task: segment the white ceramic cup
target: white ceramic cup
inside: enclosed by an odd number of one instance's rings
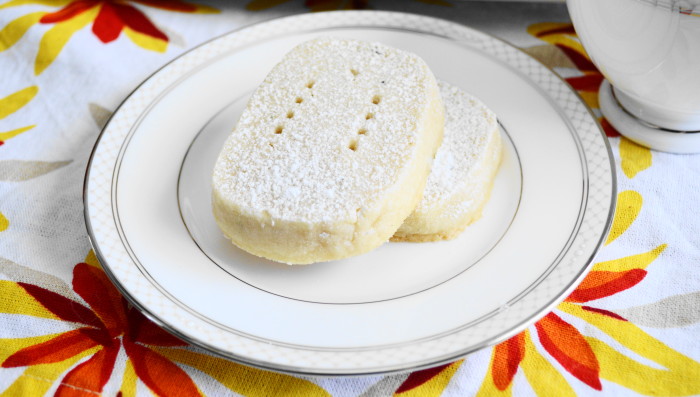
[[[700,152],[700,0],[567,0],[568,10],[580,40],[594,63],[614,88],[603,85],[600,95],[601,109],[608,120],[623,134],[636,141],[656,149],[677,152]]]

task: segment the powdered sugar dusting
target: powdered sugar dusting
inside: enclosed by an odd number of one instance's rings
[[[431,172],[426,183],[423,199],[418,207],[419,212],[423,208],[434,205],[442,206],[442,202],[451,200],[451,194],[456,191],[466,191],[466,185],[471,184],[473,189],[482,189],[486,187],[476,181],[472,181],[470,177],[483,162],[484,156],[488,155],[486,149],[493,132],[497,127],[496,115],[484,105],[481,101],[460,89],[445,82],[437,81],[445,108],[445,122],[443,142],[436,155]],[[480,197],[484,192],[473,192],[470,197]],[[472,205],[471,200],[467,200],[462,207]]]
[[[300,45],[287,55],[270,73],[254,94],[231,136],[225,144],[214,171],[214,182],[224,197],[248,212],[267,211],[272,218],[308,222],[333,221],[354,221],[358,212],[381,200],[382,194],[396,183],[400,171],[411,159],[418,132],[417,122],[428,100],[430,73],[426,64],[417,56],[376,43],[334,39],[318,39]]]

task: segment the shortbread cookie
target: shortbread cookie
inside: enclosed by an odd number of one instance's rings
[[[404,222],[393,236],[391,241],[411,241],[418,242],[444,240],[455,238],[470,224],[481,217],[482,209],[489,198],[494,179],[501,159],[502,148],[500,134],[496,117],[482,102],[458,88],[441,81],[439,86],[445,109],[444,139],[433,163],[432,170],[425,187],[424,196],[414,211]]]
[[[290,52],[273,69],[255,92],[219,155],[213,174],[213,211],[217,222],[224,233],[235,245],[255,255],[290,264],[304,264],[343,258],[367,252],[387,241],[416,206],[421,198],[432,160],[442,139],[444,110],[436,81],[426,63],[416,55],[377,43],[335,39],[318,39],[301,44]]]

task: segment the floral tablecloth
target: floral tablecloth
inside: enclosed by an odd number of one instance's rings
[[[129,306],[106,277],[90,248],[83,219],[82,182],[91,148],[110,114],[143,79],[173,58],[204,41],[253,22],[289,14],[347,8],[392,9],[437,16],[470,25],[516,44],[564,77],[599,116],[597,90],[602,78],[587,56],[571,27],[564,3],[482,2],[438,0],[395,1],[345,0],[254,0],[198,4],[176,0],[13,0],[0,2],[0,391],[5,395],[160,395],[331,396],[602,395],[700,395],[700,216],[700,156],[653,152],[620,137],[604,119],[600,120],[613,148],[618,180],[618,206],[612,230],[591,271],[578,288],[555,310],[514,338],[447,365],[410,373],[347,378],[313,378],[267,372],[212,356],[169,335]]]

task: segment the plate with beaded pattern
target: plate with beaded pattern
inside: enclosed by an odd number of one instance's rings
[[[153,74],[125,100],[102,131],[89,162],[84,185],[85,218],[91,242],[104,269],[126,298],[147,316],[179,338],[219,355],[253,366],[296,374],[353,375],[395,372],[423,368],[449,362],[509,338],[544,316],[570,293],[585,274],[609,230],[615,205],[615,175],[610,147],[589,109],[569,86],[553,72],[513,46],[473,29],[440,19],[403,13],[372,11],[345,11],[287,17],[257,24],[214,39],[182,55]],[[211,209],[211,175],[216,157],[257,85],[286,52],[303,41],[328,36],[379,42],[420,55],[428,64],[435,76],[476,96],[497,114],[504,149],[503,159],[482,216],[454,240],[429,243],[387,243],[369,253],[342,260],[303,266],[288,266],[249,255],[228,242],[215,224]]]

